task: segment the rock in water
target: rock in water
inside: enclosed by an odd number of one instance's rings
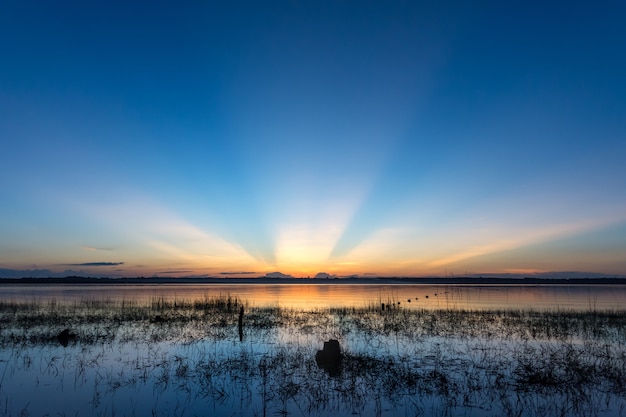
[[[71,339],[75,339],[75,335],[71,334],[69,330],[70,329],[65,329],[59,333],[57,337],[58,340],[60,344],[64,347],[68,346],[68,344]]]
[[[318,350],[315,357],[318,367],[324,369],[331,376],[338,376],[341,371],[341,360],[342,358],[339,341],[331,338],[328,342],[324,342],[323,350]]]

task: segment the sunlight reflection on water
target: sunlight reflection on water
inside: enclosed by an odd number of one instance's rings
[[[614,285],[476,285],[346,284],[212,284],[82,285],[0,285],[0,300],[19,302],[51,300],[58,302],[74,302],[96,298],[114,301],[128,300],[144,303],[156,298],[192,300],[229,294],[247,302],[252,306],[276,306],[307,309],[318,308],[364,306],[390,302],[401,303],[402,308],[439,309],[530,309],[541,310],[552,309],[584,311],[622,309],[626,300],[626,286]]]

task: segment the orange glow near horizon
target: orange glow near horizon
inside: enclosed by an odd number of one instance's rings
[[[92,276],[163,276],[174,277],[197,276],[225,276],[224,272],[249,272],[238,276],[257,277],[276,272],[299,278],[313,277],[319,273],[340,276],[405,276],[410,277],[491,274],[532,274],[562,270],[593,271],[598,260],[607,260],[605,269],[597,272],[621,274],[620,263],[610,269],[611,255],[585,253],[572,257],[561,253],[559,258],[541,246],[547,242],[581,236],[624,221],[623,214],[596,220],[562,222],[551,226],[527,225],[488,227],[479,224],[462,227],[455,224],[419,235],[417,226],[413,223],[378,229],[347,253],[335,258],[330,254],[345,227],[350,210],[344,209],[343,215],[318,219],[311,224],[296,223],[295,219],[287,219],[276,229],[275,262],[271,263],[256,258],[241,245],[188,221],[165,208],[160,208],[148,199],[138,199],[119,205],[115,203],[92,206],[85,202],[80,203],[93,220],[104,227],[121,227],[125,244],[119,247],[107,242],[99,246],[87,241],[73,246],[60,243],[47,247],[34,266],[28,254],[14,256],[1,266],[18,270],[49,270],[56,275],[65,273]]]

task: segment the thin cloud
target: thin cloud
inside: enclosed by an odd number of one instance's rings
[[[102,247],[104,248],[98,247],[88,246],[84,245],[86,246],[82,246],[83,249],[89,251],[112,251],[115,249],[108,247]]]
[[[115,266],[122,265],[125,263],[123,262],[89,262],[87,263],[79,263],[63,264],[66,266],[89,266],[93,267],[108,266]]]
[[[186,273],[190,273],[194,271],[192,270],[173,270],[171,271],[161,271],[157,273],[162,274],[173,274]]]
[[[253,274],[257,274],[257,272],[251,271],[243,271],[239,272],[220,272],[221,275],[236,275]]]

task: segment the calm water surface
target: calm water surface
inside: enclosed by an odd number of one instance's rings
[[[88,299],[129,300],[144,303],[156,298],[190,300],[229,294],[244,300],[253,306],[280,306],[306,309],[348,306],[361,306],[386,302],[401,303],[402,308],[451,309],[521,309],[550,310],[559,309],[584,311],[622,309],[626,304],[626,286],[614,285],[476,285],[350,284],[333,283],[329,284],[210,284],[84,285],[51,285],[47,286],[21,285],[0,285],[0,300],[23,302],[53,300],[60,302],[74,302]]]
[[[0,311],[0,416],[302,416],[317,417],[354,415],[368,417],[420,416],[473,417],[517,416],[624,417],[626,413],[626,316],[620,312],[601,313],[597,310],[625,310],[626,286],[553,286],[549,285],[467,286],[344,284],[300,284],[110,285],[0,285],[0,302],[7,302]],[[201,300],[229,294],[249,303],[240,328],[237,309],[160,309],[153,299]],[[317,357],[331,338],[341,345],[341,356],[324,365]],[[380,302],[400,304],[401,309],[323,310],[331,306],[380,306]],[[65,328],[74,336],[63,342],[59,336]],[[254,309],[276,305],[295,309]],[[114,302],[129,300],[146,306]]]

